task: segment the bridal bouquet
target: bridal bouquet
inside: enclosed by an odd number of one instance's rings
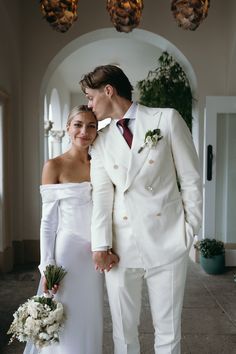
[[[39,349],[59,341],[59,333],[63,325],[65,318],[64,310],[62,304],[54,299],[52,293],[39,296],[34,296],[21,305],[13,315],[14,319],[7,333],[12,335],[8,344],[11,344],[15,338],[21,342],[30,341]],[[66,274],[65,270],[61,267],[49,265],[44,272],[47,283],[47,287],[50,291],[53,285],[55,284],[59,285],[60,282]]]

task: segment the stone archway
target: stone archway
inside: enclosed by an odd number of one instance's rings
[[[90,47],[90,53],[92,53],[94,47],[94,54],[99,46],[100,52],[104,51],[110,54],[110,48],[105,47],[108,40],[123,42],[129,40],[141,47],[143,46],[146,52],[150,47],[152,51],[156,49],[158,53],[165,51],[167,51],[176,58],[188,76],[194,97],[197,97],[197,79],[191,64],[179,49],[163,37],[149,31],[138,29],[128,34],[116,32],[113,28],[106,28],[90,32],[81,36],[67,44],[53,59],[50,63],[46,71],[41,84],[40,100],[41,104],[40,111],[40,117],[43,117],[44,94],[51,77],[55,71],[65,60],[76,52],[81,52],[86,48]],[[193,130],[192,128],[193,138],[197,149],[199,152],[199,138],[198,115],[198,110],[196,105],[193,110]],[[90,62],[86,71],[86,60],[84,56],[81,57],[81,62],[85,68],[83,73],[89,71],[95,66],[104,64],[103,62],[99,62],[95,54]],[[127,64],[127,71],[132,70],[132,65],[138,66],[140,63],[135,59],[133,64],[131,61],[130,68]],[[120,56],[122,59],[129,54],[124,51],[124,52],[116,54],[116,58]],[[43,138],[41,141],[43,147]],[[112,60],[112,55],[109,59]],[[149,67],[148,70],[153,69]],[[129,72],[125,72],[129,75]]]

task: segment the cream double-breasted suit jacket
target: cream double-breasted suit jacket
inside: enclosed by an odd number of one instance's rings
[[[198,158],[193,144],[192,137],[184,121],[177,111],[169,109],[148,108],[138,104],[134,131],[132,148],[130,149],[117,127],[115,121],[111,121],[110,125],[99,131],[98,136],[92,148],[91,173],[91,180],[93,188],[92,243],[92,250],[106,246],[112,247],[119,256],[121,266],[149,268],[170,263],[188,252],[193,240],[193,236],[198,233],[201,224],[202,206],[202,190]],[[146,132],[159,128],[163,138],[153,147],[145,146],[142,151],[138,152],[143,143]],[[177,177],[181,187],[179,191]]]

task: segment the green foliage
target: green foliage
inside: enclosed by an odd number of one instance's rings
[[[194,246],[199,252],[200,250],[201,255],[206,258],[211,258],[217,255],[220,255],[225,253],[225,250],[224,243],[221,241],[214,239],[205,238],[205,239],[199,241],[198,240]]]
[[[140,103],[149,107],[172,108],[176,109],[182,116],[191,131],[192,127],[192,107],[193,97],[187,76],[180,65],[175,61],[173,57],[168,54],[168,52],[164,51],[158,60],[160,65],[153,71],[149,71],[147,78],[138,82],[137,86],[140,94]]]
[[[55,310],[57,306],[55,301],[52,299],[54,298],[42,296],[36,296],[32,298],[35,300],[33,301],[40,303],[40,304],[49,306],[52,310]]]
[[[151,139],[156,135],[157,137],[160,136],[160,129],[154,129],[153,131],[149,130],[146,132],[144,140],[145,142],[147,138],[150,137]]]

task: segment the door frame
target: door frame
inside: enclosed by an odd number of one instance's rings
[[[215,218],[216,186],[216,164],[217,142],[217,114],[236,114],[236,96],[206,96],[206,105],[204,119],[204,144],[203,167],[203,238],[209,237],[210,238],[214,238],[215,232]],[[213,146],[212,147],[213,158],[212,159],[212,179],[209,181],[207,178],[207,150],[209,145]],[[236,250],[227,250],[226,255],[226,265],[236,265]]]

